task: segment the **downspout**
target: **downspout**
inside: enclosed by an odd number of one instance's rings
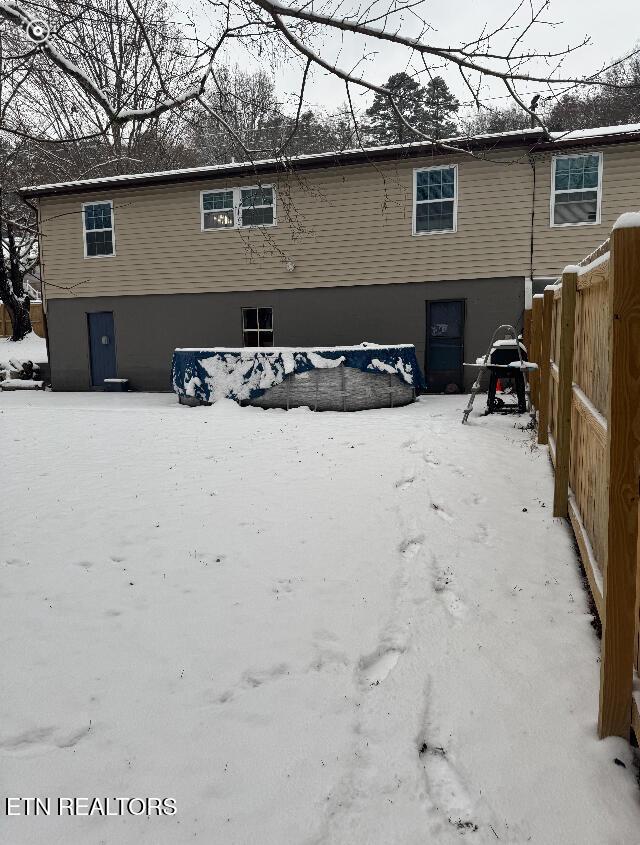
[[[529,267],[529,275],[527,280],[525,280],[525,309],[531,309],[532,305],[532,290],[534,270],[534,236],[536,192],[536,167],[535,158],[533,154],[529,152],[528,159],[532,172],[531,218],[530,219],[530,244]]]

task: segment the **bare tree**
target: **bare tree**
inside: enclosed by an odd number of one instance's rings
[[[37,262],[37,233],[27,221],[28,215],[10,193],[5,193],[1,176],[14,166],[19,150],[0,147],[0,299],[6,308],[10,318],[12,327],[12,340],[19,341],[31,331],[29,299],[26,293],[24,280],[27,273],[33,270]]]
[[[278,100],[273,78],[264,71],[248,72],[237,66],[220,69],[205,100],[213,112],[221,115],[234,134],[230,134],[210,113],[199,108],[189,110],[189,120],[191,124],[190,143],[199,163],[210,164],[249,160],[277,155],[286,156],[343,149],[353,143],[354,134],[348,110],[344,106],[332,114],[301,107],[296,115],[287,114],[285,103]]]
[[[23,61],[55,68],[73,85],[82,91],[102,128],[109,126],[115,140],[127,124],[156,118],[189,102],[199,102],[209,115],[234,136],[234,132],[222,113],[206,98],[220,72],[218,63],[234,45],[242,44],[257,61],[281,61],[289,57],[301,64],[300,100],[302,104],[310,69],[318,68],[344,82],[349,102],[353,88],[361,88],[387,98],[394,113],[401,120],[392,92],[369,77],[364,66],[370,44],[391,44],[406,51],[406,66],[430,79],[446,70],[458,72],[476,105],[482,105],[488,83],[500,83],[512,99],[537,124],[544,125],[543,117],[528,105],[527,87],[534,85],[548,89],[587,84],[611,85],[600,68],[580,78],[563,72],[563,63],[571,53],[588,43],[588,38],[554,52],[537,47],[538,32],[557,25],[546,17],[549,0],[539,0],[538,6],[521,1],[495,27],[486,27],[475,39],[457,44],[440,44],[434,39],[425,0],[388,0],[362,5],[341,2],[330,8],[312,3],[287,5],[276,0],[204,0],[213,15],[210,37],[204,37],[197,26],[183,31],[184,63],[179,72],[162,66],[158,61],[159,45],[165,37],[146,13],[148,5],[165,6],[160,0],[39,0],[0,0],[0,18],[22,36]],[[128,62],[143,63],[148,70],[132,88],[125,84],[120,55],[113,55],[107,71],[103,54],[96,55],[83,34],[88,25],[116,31],[115,44],[122,29],[133,26],[138,36],[137,50],[124,56]],[[320,45],[337,37],[362,44],[361,59],[354,67],[342,67],[335,58],[325,58]],[[433,140],[418,128],[408,124],[407,129],[417,138]]]
[[[283,117],[280,105],[277,101],[274,79],[262,69],[254,72],[244,70],[237,66],[221,67],[213,79],[209,90],[204,98],[208,109],[196,108],[191,110],[191,143],[197,152],[198,160],[204,164],[225,163],[233,160],[246,158],[244,147],[259,157],[271,151],[265,137],[269,127]],[[216,114],[222,116],[226,125],[233,130],[233,134],[215,118]]]
[[[3,240],[0,273],[0,296],[11,317],[14,340],[29,330],[23,280],[33,253],[33,237],[27,233],[37,224],[32,209],[20,203],[14,190],[20,185],[41,181],[57,181],[143,170],[185,166],[194,157],[184,144],[184,123],[165,111],[146,118],[133,118],[122,123],[106,120],[102,107],[64,68],[50,61],[37,39],[47,31],[43,23],[32,26],[27,34],[7,24],[0,23],[0,230]],[[99,0],[99,5],[83,4],[82,15],[72,14],[67,0],[51,0],[48,11],[60,48],[77,55],[94,81],[119,111],[138,108],[156,99],[160,79],[171,79],[177,86],[190,77],[193,61],[184,50],[181,33],[169,22],[166,4],[161,0],[137,0],[134,13],[124,0]]]

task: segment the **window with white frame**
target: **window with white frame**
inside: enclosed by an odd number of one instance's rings
[[[457,165],[425,168],[414,171],[414,203],[413,226],[414,234],[455,231],[456,227],[457,205]]]
[[[115,244],[113,222],[113,201],[105,201],[94,203],[84,203],[83,208],[83,226],[85,253],[85,257],[115,256]]]
[[[203,193],[202,196],[202,229],[234,228],[235,224],[234,199],[234,194],[233,190],[219,190]]]
[[[273,347],[273,312],[271,307],[248,307],[242,309],[243,331],[243,345],[246,347]]]
[[[555,156],[552,161],[552,179],[551,220],[552,226],[595,224],[600,222],[600,208],[602,165],[602,153],[597,153]]]
[[[202,230],[239,228],[276,225],[276,215],[275,192],[273,186],[269,185],[259,186],[239,187],[220,190],[203,191],[201,195]]]

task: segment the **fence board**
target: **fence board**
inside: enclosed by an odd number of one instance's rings
[[[42,302],[33,301],[30,307],[30,313],[33,331],[40,337],[45,337]],[[0,303],[0,337],[11,337],[12,331],[10,317],[6,308],[3,303]]]
[[[549,454],[555,471],[554,515],[568,516],[575,536],[603,630],[599,718],[599,736],[618,735],[628,737],[631,726],[640,738],[640,713],[632,692],[634,670],[640,671],[640,397],[640,229],[634,215],[615,227],[611,238],[569,271],[553,289],[549,338],[548,421]]]
[[[546,444],[548,440],[549,397],[550,383],[550,357],[553,311],[553,290],[547,288],[543,295],[542,322],[541,357],[539,367],[539,411],[538,444]]]
[[[636,625],[636,582],[638,547],[638,475],[640,468],[640,346],[640,226],[614,228],[611,247],[612,281],[609,287],[609,313],[612,317],[609,362],[609,398],[607,406],[607,446],[609,471],[607,553],[605,567],[599,726],[600,736],[618,735],[628,738],[631,722],[631,706]]]
[[[543,302],[543,296],[537,293],[532,300],[531,344],[529,352],[529,360],[539,365],[541,360],[542,326]],[[539,401],[540,389],[540,374],[538,370],[533,370],[530,375],[530,393],[532,401],[535,407],[539,409],[540,405]]]
[[[560,318],[560,327],[557,396],[556,458],[553,515],[564,517],[568,516],[568,507],[572,406],[572,388],[575,316],[577,273],[573,272],[563,272]]]

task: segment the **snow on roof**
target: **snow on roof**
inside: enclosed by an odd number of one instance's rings
[[[612,135],[640,134],[640,123],[632,124],[608,126],[591,128],[560,132],[551,132],[550,137],[555,141],[566,141],[596,138]]]
[[[129,182],[152,180],[163,181],[181,177],[185,178],[211,175],[228,171],[263,169],[270,167],[285,167],[306,162],[334,162],[339,159],[397,151],[399,153],[440,146],[453,146],[476,142],[484,143],[508,139],[512,139],[516,142],[524,140],[530,135],[532,140],[544,140],[548,138],[547,134],[539,127],[504,132],[457,136],[433,142],[426,140],[398,144],[363,147],[319,153],[300,154],[296,156],[264,159],[253,161],[227,163],[161,171],[98,177],[74,181],[22,187],[19,191],[27,197],[35,193],[42,194],[51,193],[76,187],[80,189],[84,188],[125,184]]]
[[[514,144],[567,143],[610,136],[640,136],[640,123],[560,132],[549,133],[541,127],[473,135],[461,135],[434,141],[423,140],[398,144],[364,147],[318,153],[311,153],[288,157],[270,158],[253,161],[235,162],[164,171],[117,175],[65,182],[23,187],[19,191],[25,197],[58,193],[70,193],[95,188],[154,182],[184,181],[231,172],[266,170],[279,168],[287,169],[296,165],[335,165],[340,162],[370,156],[374,158],[387,153],[413,153],[437,147],[446,152],[455,152],[457,148],[464,151],[465,146],[474,143],[490,147],[493,140],[501,145],[511,140]]]

